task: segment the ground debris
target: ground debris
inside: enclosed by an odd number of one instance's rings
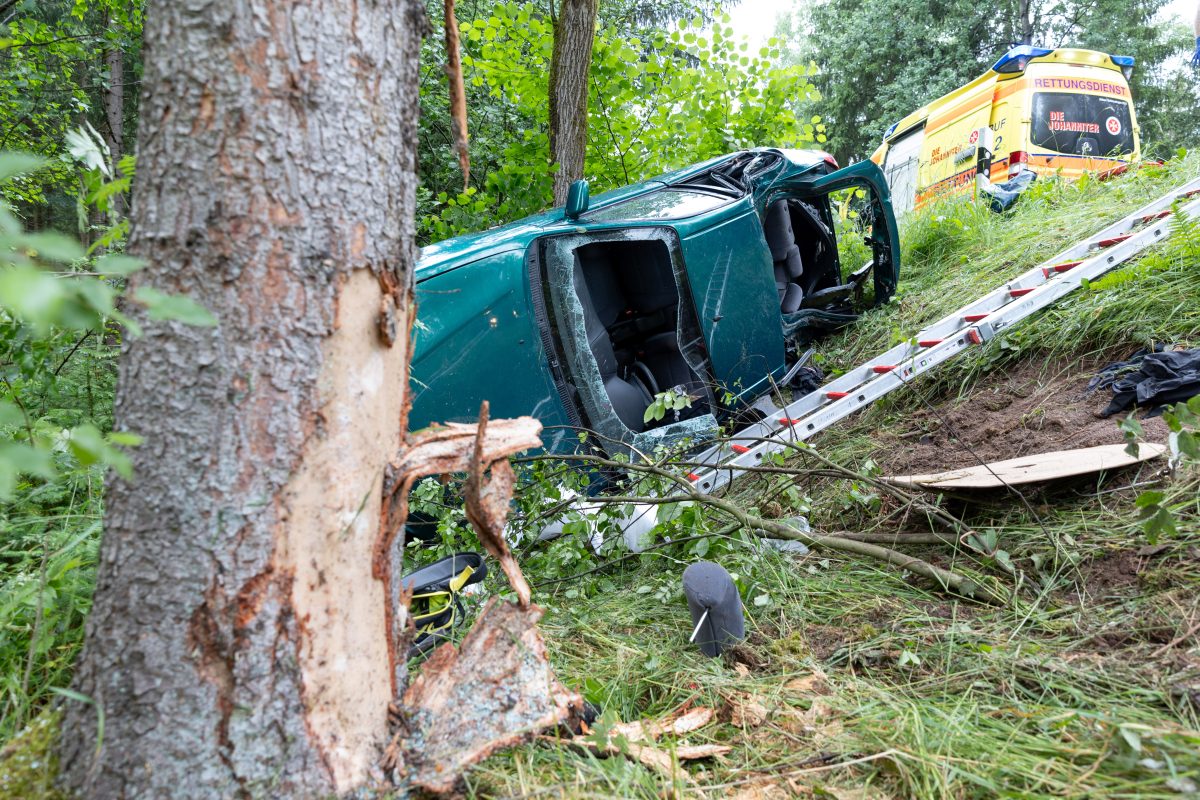
[[[458,647],[448,643],[436,649],[408,688],[397,711],[398,730],[384,767],[397,773],[398,783],[438,794],[452,793],[463,770],[499,749],[519,744],[541,731],[564,723],[572,726],[583,705],[582,698],[559,683],[550,666],[543,638],[535,625],[544,612],[536,606],[523,608],[493,598],[485,605],[473,627]]]
[[[716,716],[715,710],[707,707],[688,708],[686,704],[661,719],[618,723],[607,729],[603,736],[597,735],[588,738],[576,737],[573,743],[596,754],[609,756],[622,755],[638,762],[671,780],[682,778],[690,782],[692,778],[676,768],[675,761],[698,760],[722,755],[731,751],[732,747],[726,745],[708,744],[693,745],[679,744],[670,751],[654,745],[664,735],[681,736],[708,725]]]

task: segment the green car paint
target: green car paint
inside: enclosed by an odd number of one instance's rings
[[[625,230],[631,238],[658,237],[671,245],[684,270],[678,301],[698,321],[712,397],[734,396],[742,407],[764,393],[787,369],[788,351],[771,252],[762,224],[769,204],[788,197],[820,208],[830,224],[828,193],[856,186],[869,191],[873,222],[870,241],[875,256],[874,293],[876,302],[886,301],[894,291],[899,269],[899,245],[886,182],[879,168],[867,160],[839,170],[823,152],[761,149],[730,154],[596,197],[577,221],[566,220],[561,207],[485,232],[458,237],[425,248],[416,270],[417,322],[412,370],[411,429],[445,421],[473,422],[484,399],[489,401],[493,418],[532,415],[543,422],[547,450],[571,450],[578,442],[572,427],[581,423],[571,387],[585,380],[577,363],[567,363],[559,347],[563,310],[538,313],[552,294],[538,256],[553,237],[571,236],[570,241],[612,240]],[[738,192],[711,176],[738,169]],[[712,413],[726,419],[733,409],[713,402]]]

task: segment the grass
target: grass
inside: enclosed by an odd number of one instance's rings
[[[799,559],[753,548],[738,536],[708,553],[740,577],[752,633],[733,657],[709,661],[687,644],[691,625],[679,588],[679,574],[695,554],[667,547],[583,582],[557,584],[538,598],[549,610],[544,627],[559,675],[619,720],[654,718],[689,702],[722,709],[722,721],[689,735],[688,743],[722,742],[735,748],[724,758],[689,765],[673,791],[696,797],[1180,797],[1200,782],[1200,482],[1194,469],[1158,486],[1173,504],[1179,532],[1148,550],[1128,476],[1031,493],[1029,507],[1009,496],[980,504],[948,504],[977,530],[993,532],[1011,560],[1011,573],[993,558],[937,547],[912,548],[913,554],[1000,577],[1017,591],[1013,601],[999,608],[958,600],[883,565],[817,553]],[[926,401],[948,408],[990,385],[1014,366],[1045,363],[1045,381],[1081,377],[1080,360],[1135,348],[1151,340],[1200,345],[1200,229],[1192,226],[1139,261],[1056,305],[908,391],[896,394],[816,440],[822,453],[855,470],[904,443],[893,434]],[[904,267],[898,299],[820,347],[826,368],[846,369],[1191,177],[1200,174],[1200,159],[1195,156],[1106,183],[1042,184],[1003,218],[967,203],[949,203],[907,219],[903,230]],[[662,797],[671,785],[629,759],[595,757],[569,747],[534,743],[490,759],[469,774],[468,796]],[[897,530],[888,502],[849,481],[816,477],[802,485],[817,529]],[[746,506],[762,506],[779,481],[753,481],[734,490]],[[769,712],[762,725],[734,724],[748,697]],[[795,502],[776,492],[777,514],[795,514]],[[819,753],[834,757],[813,767]]]

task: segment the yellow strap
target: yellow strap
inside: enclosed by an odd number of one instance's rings
[[[449,585],[449,589],[454,592],[459,592],[469,579],[474,572],[473,567],[467,566],[459,575],[450,581]]]

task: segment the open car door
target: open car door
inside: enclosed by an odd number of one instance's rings
[[[804,345],[822,332],[839,329],[857,320],[864,306],[885,304],[894,294],[899,276],[899,246],[897,228],[884,175],[876,164],[866,160],[836,171],[806,172],[786,180],[763,182],[756,188],[755,205],[759,210],[764,235],[771,256],[784,334],[793,344]],[[856,206],[872,257],[867,263],[846,269],[840,260],[831,195],[838,191],[861,189],[865,198]]]

